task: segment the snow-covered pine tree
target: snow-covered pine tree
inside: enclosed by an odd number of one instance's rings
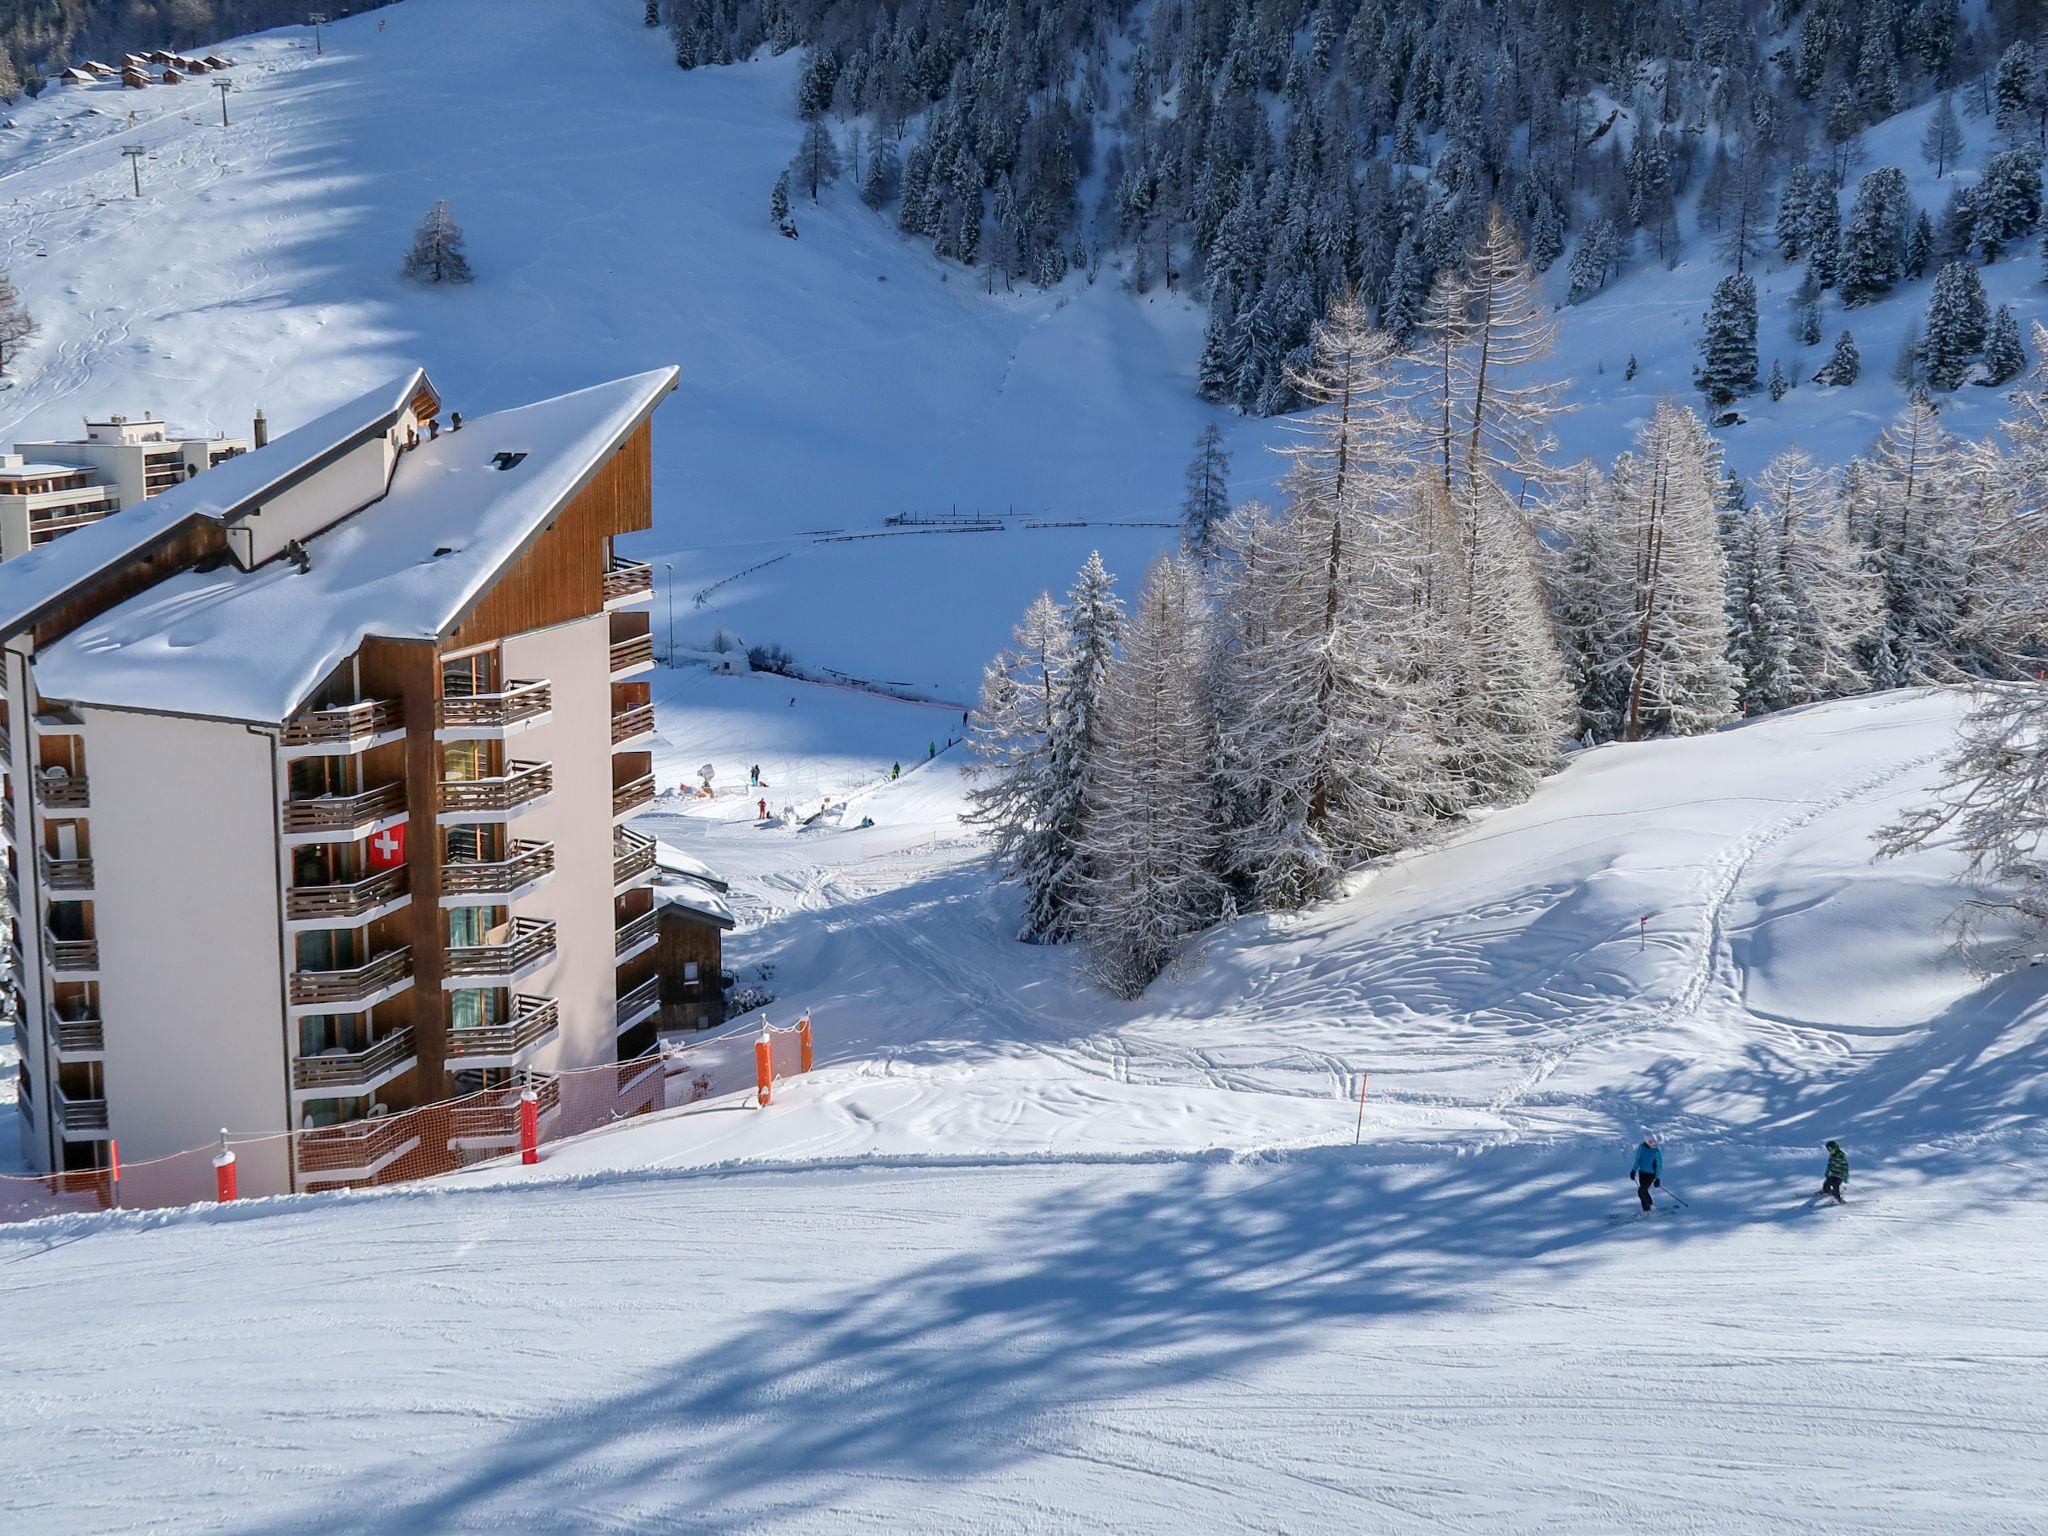
[[[1073,860],[1056,820],[1061,801],[1056,789],[1051,745],[1071,664],[1071,644],[1065,619],[1049,594],[1043,594],[1030,606],[1014,631],[1012,644],[985,668],[979,706],[968,741],[972,807],[965,819],[987,831],[999,869],[1023,888],[1025,920],[1020,937],[1033,942],[1045,937],[1044,921],[1057,904],[1055,893]]]
[[[2016,321],[2008,305],[2001,305],[1994,313],[1988,330],[1984,348],[1984,359],[1989,385],[2002,385],[2017,377],[2027,369],[2027,358]]]
[[[1783,372],[1779,361],[1774,359],[1767,385],[1767,390],[1773,403],[1780,402],[1791,387],[1791,382]]]
[[[1230,460],[1220,428],[1213,422],[1206,425],[1196,439],[1194,455],[1187,466],[1183,512],[1183,545],[1197,559],[1208,559],[1215,530],[1229,512],[1228,480]]]
[[[1989,157],[1971,194],[1971,234],[1987,265],[1996,262],[2008,249],[2026,239],[2040,217],[2042,205],[2041,151],[2031,145],[2021,145]]]
[[[1958,676],[1957,640],[1966,600],[1963,553],[1953,536],[1960,465],[1954,441],[1940,428],[1934,406],[1919,394],[1879,437],[1855,479],[1851,515],[1868,546],[1869,562],[1880,579],[1880,624],[1864,658],[1876,686],[1887,687],[1952,680]]]
[[[645,26],[649,28],[658,28],[661,24],[659,8],[659,0],[646,0],[644,19]]]
[[[1757,315],[1755,283],[1750,277],[1739,273],[1725,277],[1715,286],[1698,345],[1702,360],[1694,369],[1694,382],[1711,407],[1719,408],[1753,392],[1757,384]]]
[[[1838,476],[1818,468],[1803,450],[1791,449],[1774,457],[1757,477],[1755,511],[1770,521],[1779,569],[1779,582],[1791,613],[1790,641],[1779,677],[1768,689],[1766,708],[1781,708],[1865,691],[1870,681],[1858,659],[1877,625],[1877,588],[1851,538],[1845,521]]]
[[[1842,300],[1849,308],[1867,304],[1889,292],[1899,279],[1903,266],[1905,242],[1914,210],[1902,170],[1888,165],[1866,174],[1861,180],[1842,239],[1839,284]]]
[[[1738,712],[1752,717],[1781,707],[1795,691],[1791,652],[1795,639],[1796,621],[1775,521],[1763,507],[1747,506],[1727,513],[1722,536],[1727,567],[1729,657],[1736,674]]]
[[[1818,303],[1811,300],[1800,302],[1795,308],[1792,332],[1795,340],[1802,346],[1816,346],[1823,335]]]
[[[1622,736],[1630,741],[1657,734],[1689,734],[1715,727],[1732,717],[1735,708],[1734,677],[1728,659],[1725,562],[1719,537],[1717,500],[1721,482],[1720,450],[1697,415],[1667,400],[1660,403],[1638,437],[1634,452],[1617,461],[1610,490],[1632,554],[1630,617],[1634,632],[1628,656],[1629,696]]]
[[[463,232],[453,218],[446,198],[436,200],[418,227],[403,264],[402,275],[420,282],[461,284],[471,282],[474,275],[465,254]]]
[[[1595,462],[1587,460],[1567,470],[1542,509],[1543,522],[1550,533],[1547,580],[1559,650],[1576,705],[1573,735],[1600,741],[1617,739],[1625,728],[1629,690],[1628,651],[1634,636],[1630,595],[1634,552],[1616,517],[1606,476]]]
[[[1163,556],[1151,569],[1100,699],[1100,728],[1084,841],[1086,873],[1079,922],[1096,976],[1117,996],[1134,999],[1174,959],[1187,939],[1223,914],[1228,893],[1220,870],[1221,836],[1211,776],[1214,730],[1206,692],[1207,608],[1200,575],[1187,560]]]
[[[1100,731],[1099,707],[1102,691],[1122,636],[1124,608],[1098,552],[1090,552],[1060,614],[1066,630],[1067,666],[1055,692],[1048,746],[1047,791],[1042,820],[1047,842],[1042,883],[1027,888],[1025,936],[1039,942],[1063,942],[1075,936],[1078,907],[1087,875],[1085,838]]]
[[[1984,347],[1989,325],[1988,302],[1976,267],[1962,262],[1949,262],[1942,267],[1935,280],[1926,313],[1921,353],[1927,384],[1941,390],[1954,390],[1965,380],[1970,358]]]
[[[1845,329],[1839,334],[1829,359],[1814,376],[1814,382],[1827,386],[1846,386],[1854,384],[1860,376],[1861,358],[1851,332]]]
[[[16,362],[19,351],[35,338],[40,326],[25,306],[9,275],[0,270],[0,376],[4,376],[8,368]]]
[[[789,172],[786,167],[776,178],[771,187],[770,206],[771,221],[779,227],[787,224],[790,212],[789,187]]]
[[[1819,190],[1810,212],[1807,233],[1807,274],[1818,292],[1837,286],[1842,262],[1842,233],[1838,202],[1830,182]]]

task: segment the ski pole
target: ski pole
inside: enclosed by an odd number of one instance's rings
[[[1661,1186],[1661,1183],[1658,1187],[1663,1189],[1664,1193],[1682,1208],[1689,1207],[1689,1203],[1678,1196],[1667,1187]]]

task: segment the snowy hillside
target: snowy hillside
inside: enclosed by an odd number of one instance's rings
[[[933,711],[854,694],[700,676],[662,704],[702,728],[721,781],[760,760],[778,798],[843,800],[847,811],[809,829],[754,827],[730,800],[668,806],[658,830],[730,875],[744,926],[729,954],[819,1019],[820,1066],[761,1113],[728,1096],[556,1148],[537,1170],[486,1168],[434,1187],[0,1229],[18,1325],[0,1405],[16,1432],[7,1512],[35,1531],[569,1529],[1075,1531],[1567,1530],[2022,1531],[2045,1509],[2037,1275],[2048,1236],[2028,1186],[2048,1104],[2043,972],[1985,985],[1942,946],[1949,857],[1869,863],[1868,831],[1927,791],[1958,706],[1945,694],[1893,695],[1793,712],[1700,740],[1591,751],[1528,803],[1365,879],[1355,896],[1299,920],[1239,922],[1134,1008],[1082,987],[1063,952],[1012,945],[1009,898],[990,894],[957,825],[958,777],[944,758],[888,781],[889,759],[932,729]],[[1642,1128],[1664,1132],[1669,1207],[1640,1221],[1622,1173]],[[1849,1207],[1811,1206],[1827,1136],[1852,1154]]]

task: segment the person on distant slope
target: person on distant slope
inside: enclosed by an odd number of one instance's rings
[[[1823,1183],[1816,1195],[1831,1195],[1837,1203],[1846,1203],[1841,1189],[1850,1173],[1849,1160],[1837,1141],[1830,1140],[1825,1143],[1828,1155]]]
[[[1646,1212],[1654,1208],[1650,1189],[1661,1185],[1661,1152],[1657,1135],[1648,1134],[1636,1151],[1630,1175],[1636,1181],[1642,1209]]]

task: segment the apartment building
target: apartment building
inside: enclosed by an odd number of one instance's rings
[[[328,1187],[490,1155],[514,1145],[518,1086],[538,1085],[544,1119],[593,1124],[649,1106],[659,1091],[654,846],[623,825],[651,801],[650,570],[615,553],[614,539],[651,525],[650,416],[677,380],[667,368],[464,422],[419,369],[108,520],[0,565],[0,666],[4,666],[5,830],[12,885],[24,1151],[38,1169],[102,1168],[116,1138],[124,1165],[207,1144],[226,1126],[241,1136],[300,1131],[239,1149],[245,1194]],[[432,1147],[408,1108],[475,1095]]]
[[[90,469],[99,483],[111,489],[119,507],[134,507],[200,473],[250,450],[251,440],[237,437],[199,437],[180,433],[146,412],[140,421],[116,414],[103,421],[85,421],[85,436],[77,439],[19,442],[14,451],[28,460]]]
[[[0,454],[0,560],[12,559],[63,535],[92,524],[119,510],[120,502],[112,487],[101,482],[90,467],[30,461],[22,453]]]

